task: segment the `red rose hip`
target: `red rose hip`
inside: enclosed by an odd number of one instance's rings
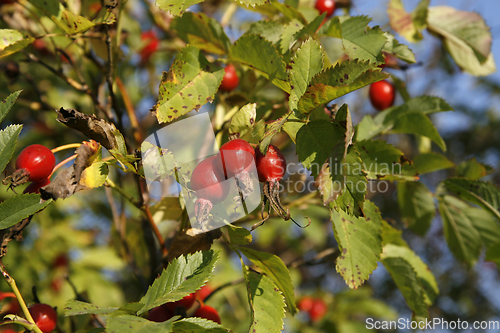
[[[215,322],[221,324],[220,316],[219,315],[217,311],[212,307],[206,305],[202,305],[198,310],[197,309],[193,316],[196,317],[204,318]]]
[[[37,303],[29,307],[29,311],[34,320],[36,324],[40,329],[44,333],[49,333],[53,331],[56,327],[57,323],[57,314],[55,310],[49,305],[41,303]]]
[[[35,144],[27,147],[20,153],[16,160],[16,169],[22,169],[26,170],[29,174],[29,180],[34,182],[38,182],[42,181],[48,177],[54,169],[56,161],[54,155],[51,150],[44,146],[39,144]]]
[[[322,15],[325,11],[327,13],[326,16],[326,17],[330,17],[334,12],[336,7],[335,2],[334,0],[317,0],[315,4],[315,7]]]
[[[380,111],[384,110],[390,107],[394,104],[395,96],[395,89],[393,85],[386,80],[382,80],[371,84],[369,90],[369,96],[372,106],[376,109]]]
[[[233,64],[228,64],[225,68],[225,73],[219,88],[219,90],[226,92],[232,91],[232,90],[236,89],[239,84],[239,78],[235,68]]]
[[[229,185],[222,183],[225,179],[223,173],[219,171],[215,164],[220,163],[220,157],[217,155],[205,159],[196,166],[191,176],[191,188],[195,191],[198,198],[209,200],[213,204],[221,203],[227,196],[229,192]]]
[[[236,139],[227,142],[221,146],[219,152],[221,156],[221,163],[217,163],[217,167],[220,172],[224,173],[227,178],[232,177],[244,171],[249,169],[255,159],[255,152],[251,145],[247,141],[240,139]]]
[[[195,301],[195,293],[191,293],[180,300],[174,302],[168,303],[165,304],[166,308],[171,311],[176,311],[174,310],[178,307],[183,307],[187,310],[191,308]]]
[[[283,177],[285,173],[286,167],[286,161],[284,156],[280,150],[273,145],[269,145],[268,149],[265,155],[261,154],[259,147],[255,148],[256,165],[260,183],[261,182],[265,182],[280,181]]]

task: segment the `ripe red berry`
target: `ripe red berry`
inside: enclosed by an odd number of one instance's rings
[[[317,0],[315,4],[315,7],[322,15],[325,11],[327,13],[325,17],[329,17],[334,13],[335,9],[335,1],[333,0]]]
[[[205,285],[202,287],[197,291],[196,292],[196,296],[199,300],[204,301],[213,291],[212,287],[209,286],[209,285]]]
[[[140,50],[141,62],[145,62],[158,50],[159,44],[159,40],[156,35],[156,33],[152,30],[148,31],[142,32],[141,37],[141,41],[146,45]]]
[[[309,312],[313,306],[314,300],[311,296],[304,296],[298,303],[297,305],[300,311]]]
[[[312,321],[316,321],[321,319],[327,312],[328,309],[326,304],[325,303],[322,299],[317,299],[313,301],[312,307],[309,311],[309,314]]]
[[[21,152],[17,158],[16,163],[16,169],[25,169],[29,174],[29,180],[35,182],[39,182],[45,179],[50,175],[54,168],[55,164],[55,159],[54,155],[51,150],[44,146],[39,144],[35,144],[27,147]]]
[[[171,311],[176,311],[174,310],[178,307],[183,307],[187,310],[191,308],[195,301],[195,293],[191,293],[180,300],[170,303],[165,304],[166,308]]]
[[[225,68],[225,73],[220,86],[219,90],[226,92],[228,92],[234,90],[239,84],[239,78],[235,68],[233,64],[228,64]]]
[[[174,316],[173,312],[166,308],[165,304],[162,305],[154,308],[150,310],[148,316],[148,320],[156,322],[163,322],[168,320]]]
[[[273,145],[269,145],[268,149],[265,155],[261,154],[259,147],[255,147],[256,165],[260,183],[261,182],[280,181],[283,177],[285,173],[286,167],[286,161],[284,156],[278,148]]]
[[[52,332],[55,328],[57,324],[57,314],[55,310],[49,305],[41,303],[37,303],[29,307],[29,311],[33,318],[36,324],[43,333],[48,333]]]
[[[393,85],[386,80],[382,80],[371,84],[369,90],[369,96],[372,106],[376,109],[380,111],[384,110],[392,106],[394,102],[395,98],[395,89]]]
[[[229,193],[230,188],[229,188],[228,184],[222,183],[225,179],[223,173],[219,171],[215,164],[220,163],[219,156],[215,155],[200,162],[195,168],[191,176],[191,188],[196,192],[197,198],[209,200],[213,205],[221,202],[226,198]]]
[[[219,171],[224,173],[227,178],[233,177],[243,171],[249,169],[255,159],[255,152],[251,145],[247,141],[240,139],[236,139],[227,142],[221,146],[219,151],[221,156],[220,163],[217,163],[217,167]]]
[[[193,315],[195,317],[205,318],[206,319],[211,320],[217,323],[221,324],[220,316],[219,315],[217,311],[212,307],[205,305],[199,307]]]
[[[63,253],[61,253],[56,257],[52,263],[52,267],[54,268],[59,267],[64,267],[62,268],[68,267],[69,263],[69,259],[67,255]]]
[[[33,182],[22,192],[25,193],[34,193],[38,194],[41,187],[43,187],[51,183],[49,178],[46,178],[39,182]]]

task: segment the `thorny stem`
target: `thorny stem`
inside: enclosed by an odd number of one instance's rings
[[[0,258],[0,270],[5,280],[9,285],[12,289],[23,312],[27,320],[32,323],[32,327],[28,328],[38,333],[43,333],[36,325],[19,290],[14,279],[7,271]],[[23,324],[23,326],[27,326]]]

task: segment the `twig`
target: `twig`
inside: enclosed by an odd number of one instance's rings
[[[15,225],[10,228],[8,232],[4,235],[1,245],[0,250],[0,260],[5,254],[6,256],[8,243],[14,239],[19,240],[23,239],[22,238],[22,232],[25,227],[29,224],[33,216],[34,215],[31,215]]]
[[[122,96],[123,101],[130,121],[133,133],[134,138],[138,146],[143,140],[143,135],[137,117],[136,113],[131,101],[128,93],[125,86],[120,78],[121,77],[116,77],[115,81]]]

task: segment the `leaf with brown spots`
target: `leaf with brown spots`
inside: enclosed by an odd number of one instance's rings
[[[374,204],[369,201],[365,201],[363,209],[366,217],[357,217],[347,214],[346,211],[333,209],[331,215],[335,237],[339,245],[339,249],[341,253],[336,262],[336,268],[350,288],[355,289],[363,284],[369,277],[373,270],[377,268],[377,263],[382,252],[382,235],[381,218],[380,213]]]
[[[192,45],[188,45],[178,53],[169,71],[164,73],[159,88],[159,102],[150,110],[157,118],[159,123],[170,122],[194,109],[198,110],[202,105],[212,101],[214,96],[218,89],[224,75],[224,70],[208,62],[199,49]]]

